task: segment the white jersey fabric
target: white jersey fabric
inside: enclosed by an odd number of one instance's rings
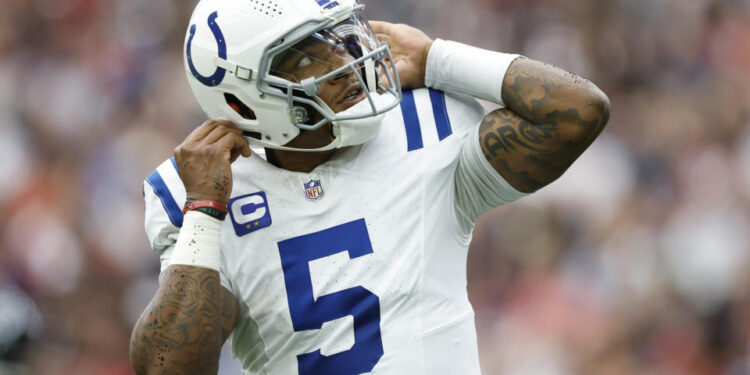
[[[523,197],[493,170],[480,151],[477,128],[485,113],[474,99],[427,89],[405,92],[401,107],[388,113],[376,138],[364,145],[340,151],[333,159],[309,173],[297,173],[277,168],[256,155],[238,160],[232,165],[234,180],[230,210],[221,232],[222,258],[221,283],[238,298],[241,317],[231,337],[234,356],[241,362],[244,374],[480,374],[473,310],[467,297],[466,258],[474,222],[486,210]],[[161,254],[162,271],[166,268],[181,225],[185,191],[172,158],[160,166],[148,177],[144,186],[146,205],[146,231],[154,250]]]

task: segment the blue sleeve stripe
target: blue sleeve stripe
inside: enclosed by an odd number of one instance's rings
[[[170,158],[170,160],[171,162],[174,167],[175,171],[177,171],[179,175],[179,170],[176,163],[175,157],[174,157]]]
[[[406,132],[408,148],[408,151],[414,151],[423,148],[423,142],[420,123],[417,111],[413,91],[403,92],[403,98],[401,104],[401,108],[404,120]]]
[[[439,139],[441,141],[453,134],[449,117],[447,111],[444,92],[436,90],[430,89],[429,92],[431,102]]]
[[[155,193],[160,199],[165,210],[170,220],[174,226],[181,228],[183,221],[183,215],[182,211],[176,202],[163,179],[156,169],[155,171],[148,176],[146,180],[152,187]]]

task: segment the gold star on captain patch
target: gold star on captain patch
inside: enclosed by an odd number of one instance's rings
[[[255,221],[257,222],[254,222],[254,226],[259,226],[260,225],[259,221]]]

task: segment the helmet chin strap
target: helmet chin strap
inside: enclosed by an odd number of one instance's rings
[[[364,63],[366,80],[368,88],[371,93],[375,93],[377,90],[377,77],[374,60],[368,58]]]
[[[375,93],[377,90],[377,78],[375,66],[375,63],[372,58],[370,58],[364,61],[365,79],[368,88],[371,93]],[[366,55],[368,52],[364,46],[361,46],[361,50],[362,56]]]
[[[348,120],[333,121],[335,139],[340,140],[339,147],[353,146],[363,144],[370,141],[376,135],[385,116],[388,105],[396,99],[390,94],[384,94],[382,95],[375,92],[370,93],[377,115],[371,115],[373,112],[373,107],[368,100],[363,100],[352,107],[341,113],[345,117],[352,115],[370,115]]]
[[[253,76],[253,71],[238,65],[231,61],[215,56],[214,59],[214,64],[218,67],[223,69],[240,79],[248,81],[251,81]]]

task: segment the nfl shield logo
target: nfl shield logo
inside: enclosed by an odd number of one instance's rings
[[[307,183],[303,184],[305,189],[306,195],[307,200],[317,200],[323,197],[324,193],[320,180],[311,180]]]

